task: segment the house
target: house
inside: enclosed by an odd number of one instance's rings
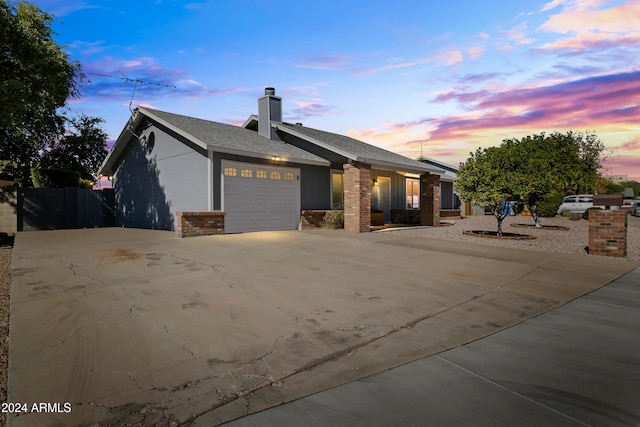
[[[241,127],[140,107],[135,110],[101,167],[100,174],[111,177],[116,196],[117,222],[121,226],[170,230],[179,230],[184,224],[185,216],[207,222],[201,217],[223,217],[225,233],[267,230],[298,229],[304,212],[333,209],[345,209],[345,230],[360,232],[370,230],[370,211],[375,208],[384,212],[386,221],[391,222],[391,209],[415,209],[420,211],[421,224],[438,226],[440,206],[440,177],[445,175],[445,170],[400,155],[345,136],[282,121],[282,101],[273,88],[265,88],[265,95],[258,100],[258,115],[251,115]],[[416,204],[415,193],[421,187],[420,202]]]
[[[420,155],[416,160],[445,171],[440,177],[441,185],[441,210],[456,210],[460,208],[460,200],[454,188],[454,183],[457,176],[458,169],[435,159]]]

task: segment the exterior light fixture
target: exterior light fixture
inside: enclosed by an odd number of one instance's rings
[[[280,157],[274,156],[270,159],[276,163],[278,163],[280,161]]]

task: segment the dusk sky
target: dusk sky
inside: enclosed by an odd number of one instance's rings
[[[72,103],[73,112],[103,117],[110,141],[115,141],[129,118],[129,103],[226,123],[241,124],[252,114],[257,114],[257,98],[271,85],[283,99],[283,120],[347,135],[413,158],[422,154],[456,166],[477,148],[500,144],[503,139],[553,131],[594,131],[609,149],[608,174],[627,174],[630,179],[640,180],[640,1],[573,0],[533,1],[460,0],[453,2],[415,0],[395,1],[283,1],[211,0],[197,1],[38,0],[32,2],[55,16],[56,38],[81,65],[89,81],[81,88],[81,98]],[[118,78],[139,79],[147,83],[137,85]]]

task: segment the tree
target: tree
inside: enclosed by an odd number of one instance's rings
[[[107,146],[107,134],[99,125],[105,121],[101,118],[88,116],[84,114],[69,121],[71,128],[61,137],[48,143],[43,152],[38,165],[39,168],[54,169],[64,169],[79,172],[81,179],[97,181],[99,167],[108,153]]]
[[[30,181],[30,167],[34,165],[47,140],[51,140],[63,133],[65,118],[63,112],[67,99],[78,96],[78,86],[83,77],[79,63],[71,60],[63,48],[53,40],[54,33],[51,28],[53,16],[44,12],[34,5],[27,2],[14,3],[0,0],[0,100],[0,159],[3,164],[3,173],[11,175],[20,185],[27,185]]]
[[[524,203],[532,213],[536,226],[541,226],[537,213],[537,205],[556,194],[577,194],[593,191],[601,164],[604,146],[595,134],[570,132],[564,134],[556,132],[549,135],[543,133],[525,137],[521,139],[507,139],[499,146],[477,151],[463,164],[458,172],[456,186],[463,200],[473,200],[480,205],[491,208],[498,221],[498,234],[501,235],[501,225],[505,215],[505,202],[510,201],[519,201]]]
[[[595,134],[591,133],[584,134],[569,131],[565,134],[555,132],[549,135],[543,133],[525,137],[520,140],[516,139],[504,140],[502,144],[509,147],[509,155],[514,157],[514,170],[512,174],[516,180],[520,198],[531,212],[535,223],[539,227],[541,223],[537,214],[537,206],[554,194],[575,194],[592,192],[598,177],[598,170],[601,166],[604,146]]]
[[[507,215],[506,202],[519,199],[518,180],[514,179],[514,157],[509,155],[508,151],[511,147],[505,145],[480,149],[474,153],[470,153],[469,159],[460,165],[455,186],[463,201],[472,201],[481,206],[489,208],[497,220],[497,235],[502,236],[502,222]]]

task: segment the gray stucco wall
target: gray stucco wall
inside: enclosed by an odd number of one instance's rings
[[[287,162],[276,165],[300,169],[301,175],[301,210],[318,209],[330,209],[331,202],[330,197],[330,172],[329,167],[309,165],[305,165]],[[214,192],[213,196],[214,210],[219,210],[221,207],[221,164],[223,159],[233,161],[249,163],[275,165],[266,159],[261,159],[244,156],[228,154],[214,153],[213,158],[213,184]]]
[[[176,211],[208,211],[208,161],[206,152],[196,147],[190,146],[168,131],[152,126],[144,132],[148,139],[153,132],[154,138],[153,149],[143,146],[136,138],[132,138],[116,164],[113,185],[116,192],[116,224],[128,227],[172,230],[176,229]]]

